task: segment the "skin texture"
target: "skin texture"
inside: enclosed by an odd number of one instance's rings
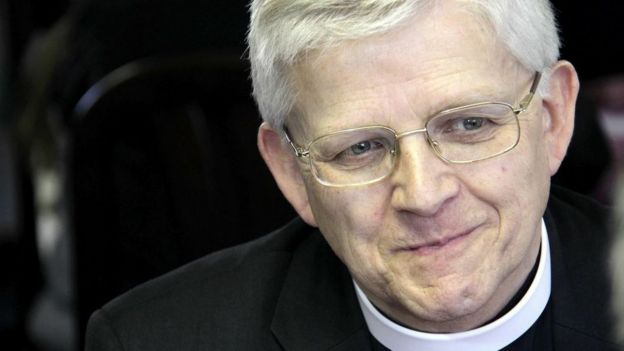
[[[285,196],[308,224],[319,227],[323,235],[371,301],[390,318],[417,331],[452,332],[473,329],[493,319],[521,286],[536,261],[540,244],[540,222],[547,202],[550,177],[558,168],[571,137],[578,82],[574,68],[567,61],[553,65],[548,98],[536,97],[528,111],[520,115],[521,139],[516,149],[497,157],[471,164],[448,164],[436,157],[421,133],[401,139],[401,153],[392,175],[378,183],[364,186],[336,188],[323,186],[315,180],[305,162],[294,157],[293,152],[268,125],[262,124],[258,137],[259,149]],[[423,127],[428,117],[444,109],[481,101],[501,101],[516,104],[528,91],[534,73],[523,69],[496,41],[488,30],[451,2],[389,33],[352,42],[311,54],[293,69],[293,79],[299,93],[296,105],[297,117],[290,120],[288,126],[295,141],[302,145],[317,137],[341,129],[376,124],[387,125],[399,132]]]

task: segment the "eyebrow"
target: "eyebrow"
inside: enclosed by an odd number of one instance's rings
[[[473,89],[468,92],[465,92],[456,96],[447,97],[437,102],[432,103],[426,117],[428,118],[447,110],[472,104],[484,102],[505,102],[511,104],[515,101],[506,101],[510,98],[501,96],[500,92],[490,90],[490,92],[484,92],[484,90],[477,89]]]

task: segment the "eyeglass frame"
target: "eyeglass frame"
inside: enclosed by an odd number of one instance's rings
[[[380,125],[369,125],[360,127],[343,129],[319,136],[312,140],[304,147],[293,142],[287,127],[283,127],[284,135],[287,141],[294,151],[297,158],[307,158],[309,166],[314,170],[313,162],[310,156],[310,145],[322,138],[336,134],[366,129],[379,128],[387,129],[393,133],[395,138],[394,147],[390,152],[394,158],[398,156],[399,140],[403,137],[419,133],[424,133],[427,141],[436,156],[444,162],[452,164],[467,164],[481,161],[493,158],[509,152],[517,146],[520,140],[521,130],[517,116],[527,110],[535,95],[542,76],[542,72],[536,72],[532,83],[528,93],[515,107],[506,102],[488,101],[464,105],[441,111],[428,119],[424,128],[421,128],[398,133],[391,127]],[[434,117],[452,113],[460,110],[487,105],[489,104],[497,104],[507,106],[513,112],[518,128],[518,135],[515,142],[507,148],[499,152],[489,156],[477,159],[464,161],[457,161],[449,160],[440,153],[438,146],[438,142],[430,137],[427,128],[427,123]],[[316,172],[312,172],[315,178],[320,184],[331,187],[338,187],[359,186],[371,184],[382,180],[392,173],[391,171],[382,177],[359,183],[349,184],[334,184],[320,179]]]

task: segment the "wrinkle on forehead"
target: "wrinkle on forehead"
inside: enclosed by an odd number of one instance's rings
[[[422,120],[444,109],[481,101],[503,101],[512,103],[517,89],[513,86],[505,86],[502,90],[500,83],[503,78],[511,85],[516,83],[515,77],[523,70],[517,62],[496,39],[493,34],[481,20],[467,21],[463,19],[475,18],[474,14],[461,8],[452,13],[441,11],[449,5],[442,5],[426,16],[418,15],[406,26],[382,35],[346,42],[342,45],[307,54],[307,59],[294,66],[291,75],[299,92],[295,110],[297,114],[297,122],[292,124],[301,124],[301,131],[307,141],[324,133],[358,125],[383,124],[387,125],[394,119],[392,102],[378,98],[384,96],[400,99],[411,108],[414,116]],[[410,67],[405,67],[405,53],[416,53]],[[471,46],[480,49],[470,51]]]

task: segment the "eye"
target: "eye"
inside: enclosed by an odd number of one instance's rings
[[[338,152],[332,160],[334,164],[344,168],[349,168],[353,169],[379,163],[387,154],[389,150],[389,145],[382,140],[364,140],[353,144],[340,152]]]
[[[363,129],[350,130],[334,133],[318,139],[313,143],[309,147],[312,160],[318,164],[327,165],[343,170],[352,170],[377,164],[385,159],[393,148],[395,140],[394,132],[385,128],[361,128]]]
[[[491,139],[495,134],[501,130],[502,125],[497,122],[496,117],[486,116],[482,114],[478,115],[472,113],[465,115],[450,115],[441,117],[432,121],[428,127],[432,138],[437,141],[471,144],[478,142],[482,142]]]
[[[386,145],[383,141],[377,140],[364,140],[354,144],[337,154],[337,158],[342,158],[340,159],[349,158],[363,157],[368,154],[376,152],[383,151],[386,149]]]
[[[457,116],[438,120],[431,126],[431,132],[436,134],[455,135],[470,135],[479,134],[494,129],[499,125],[496,121],[489,117],[481,116]]]
[[[453,129],[457,129],[462,130],[471,131],[480,129],[483,125],[485,123],[486,123],[485,119],[480,117],[471,117],[469,118],[463,118],[456,121],[455,125],[452,126]]]
[[[373,146],[371,141],[363,141],[353,145],[349,148],[350,153],[354,155],[359,155],[363,154],[371,149]]]

